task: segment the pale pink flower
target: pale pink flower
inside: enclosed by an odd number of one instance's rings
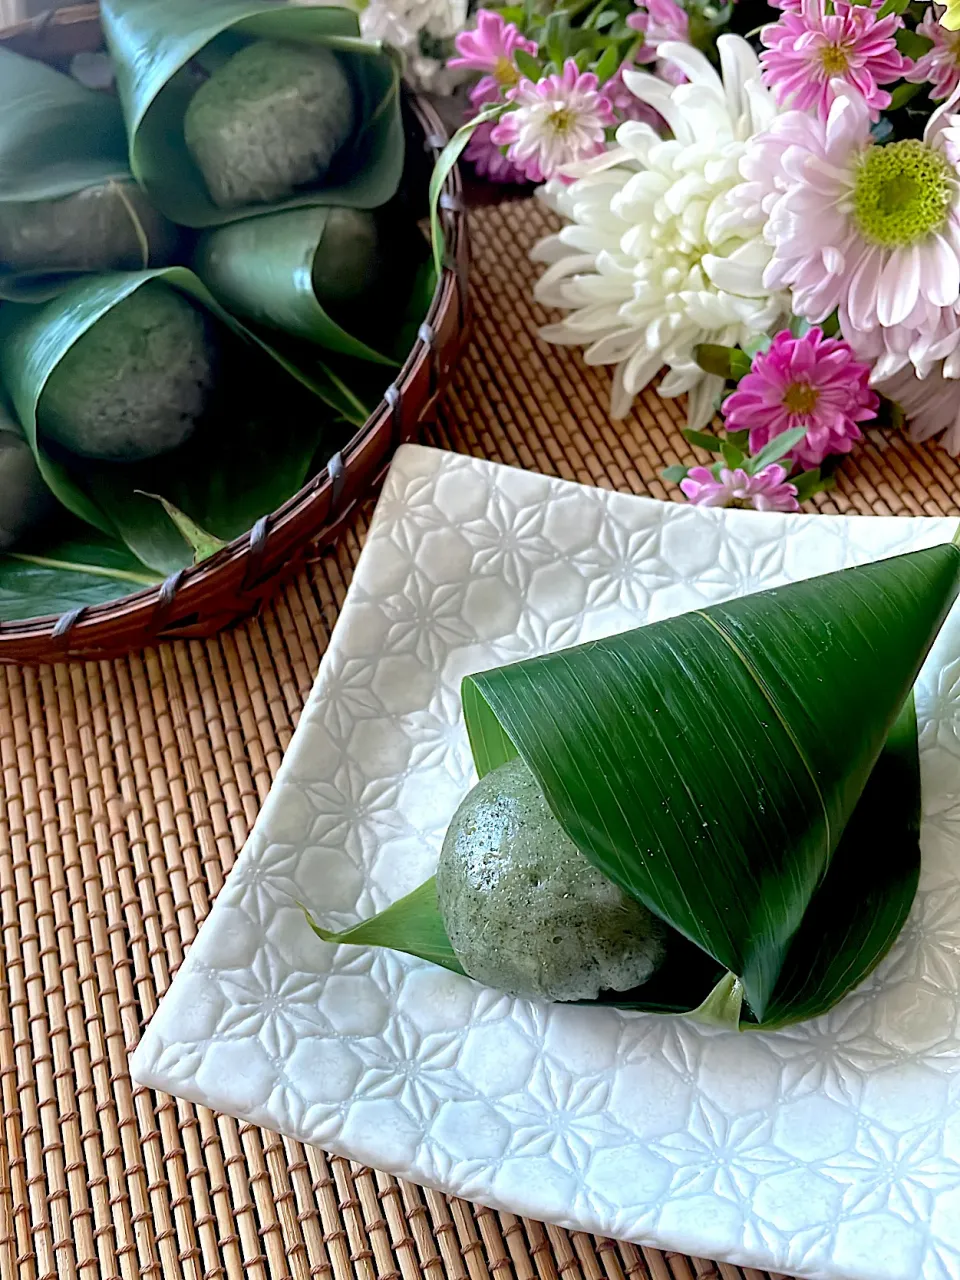
[[[508,147],[507,156],[529,181],[541,182],[560,173],[564,166],[592,157],[604,151],[606,144],[605,130],[615,122],[610,102],[598,89],[598,79],[594,73],[581,73],[573,59],[567,59],[561,74],[552,74],[535,83],[524,77],[506,96],[514,106],[497,123],[490,136],[495,144]]]
[[[515,54],[518,49],[535,56],[539,48],[535,42],[524,37],[514,23],[506,23],[501,15],[493,11],[479,9],[475,28],[458,34],[455,40],[455,46],[459,56],[448,60],[448,67],[475,70],[485,73],[474,87],[470,97],[475,106],[498,100],[502,92],[517,85],[521,77],[515,63]]]
[[[933,47],[920,57],[906,74],[906,79],[915,83],[930,83],[929,97],[935,101],[948,99],[960,84],[960,32],[947,30],[940,24],[940,17],[944,11],[944,6],[936,5],[927,8],[923,20],[916,26],[917,33],[933,42]]]
[[[816,326],[798,339],[786,329],[777,334],[767,351],[755,355],[750,372],[741,379],[736,390],[723,403],[726,431],[748,430],[750,453],[758,453],[770,440],[788,430],[804,427],[807,434],[787,456],[805,468],[817,467],[829,455],[849,452],[853,443],[862,437],[857,423],[877,417],[878,397],[869,387],[870,367],[856,360],[848,342],[826,338]]]
[[[488,121],[477,126],[470,138],[464,153],[464,159],[473,164],[476,174],[480,177],[496,183],[510,183],[519,184],[525,182],[524,176],[492,140],[493,122]]]
[[[847,84],[863,97],[874,121],[891,102],[891,94],[879,86],[898,79],[913,65],[896,48],[896,32],[903,24],[899,15],[892,13],[882,18],[871,7],[835,0],[831,12],[826,12],[824,0],[804,0],[798,12],[784,12],[778,22],[763,27],[759,38],[766,47],[760,58],[764,83],[773,91],[778,103],[802,110],[815,109],[825,122],[839,82]]]
[[[691,503],[711,507],[751,507],[759,511],[791,512],[799,510],[796,486],[787,481],[787,471],[781,464],[773,463],[751,477],[743,468],[721,468],[717,479],[710,469],[702,466],[691,468],[686,478],[680,482],[680,488]]]
[[[629,63],[623,62],[615,75],[602,85],[601,92],[609,101],[617,116],[619,121],[631,120],[648,124],[658,131],[663,130],[665,122],[655,109],[637,97],[628,87],[623,78],[624,71],[636,69]]]
[[[653,62],[659,58],[659,45],[668,42],[689,43],[689,16],[674,0],[634,0],[640,12],[628,16],[626,24],[643,34],[644,40],[642,47],[634,53],[635,61],[642,64]],[[678,66],[668,60],[664,60],[658,70],[659,77],[674,85],[686,82],[686,76]]]
[[[922,442],[942,432],[941,444],[953,456],[960,454],[960,381],[944,376],[943,367],[939,365],[920,379],[909,366],[877,385],[884,396],[898,404],[909,422],[909,434],[914,441]]]
[[[730,203],[743,216],[767,216],[763,235],[774,252],[761,277],[766,288],[791,288],[794,313],[817,323],[839,308],[840,327],[859,359],[878,360],[875,377],[887,377],[911,361],[921,373],[960,344],[960,192],[956,160],[960,152],[960,120],[940,109],[929,120],[924,137],[875,146],[870,131],[871,111],[862,97],[841,86],[826,123],[805,112],[789,111],[775,118],[768,130],[752,138],[739,168],[746,181],[730,193]]]

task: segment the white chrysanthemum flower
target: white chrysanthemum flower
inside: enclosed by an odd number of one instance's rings
[[[413,90],[447,96],[469,77],[469,73],[447,69],[445,58],[454,54],[453,39],[466,25],[468,13],[468,0],[369,0],[359,13],[360,32],[365,39],[381,41],[391,46],[402,55],[405,80]]]
[[[421,31],[438,40],[451,39],[463,29],[467,18],[468,0],[370,0],[360,11],[359,20],[361,33],[365,38],[382,40],[401,50],[414,49]]]
[[[571,223],[538,244],[532,258],[550,264],[535,288],[540,303],[569,310],[564,320],[540,331],[547,342],[584,346],[587,363],[617,365],[610,404],[613,417],[625,416],[633,399],[664,365],[670,367],[658,390],[666,398],[688,393],[688,422],[695,428],[709,422],[724,380],[702,372],[693,356],[699,343],[736,344],[778,327],[790,310],[786,293],[766,289],[761,278],[772,252],[763,240],[763,215],[744,213],[729,204],[727,194],[740,180],[738,165],[749,137],[770,125],[778,109],[761,82],[758,58],[745,40],[731,34],[718,38],[722,80],[701,52],[679,42],[660,45],[658,55],[677,64],[689,81],[675,87],[642,72],[623,73],[630,90],[664,117],[674,136],[665,142],[647,123],[627,122],[617,130],[617,147],[571,170],[578,180],[566,187],[551,181],[541,196]]]

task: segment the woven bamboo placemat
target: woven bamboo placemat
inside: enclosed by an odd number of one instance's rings
[[[197,1107],[131,1085],[126,1060],[222,884],[270,786],[323,653],[363,540],[369,508],[336,548],[287,585],[261,615],[206,642],[177,642],[117,661],[0,670],[0,928],[0,1106],[0,1279],[117,1280],[225,1277],[229,1280],[489,1280],[494,1273],[517,1280],[764,1280],[763,1273],[571,1233],[454,1201]],[[691,457],[679,433],[680,407],[648,395],[626,423],[612,424],[606,414],[608,372],[587,369],[575,353],[538,344],[534,330],[546,318],[527,302],[534,273],[525,252],[549,222],[537,205],[525,200],[474,213],[476,333],[425,442],[577,480],[668,499],[677,495],[657,478],[662,466]],[[818,499],[822,510],[884,514],[948,514],[958,510],[960,469],[945,453],[877,432],[846,467],[836,492]]]

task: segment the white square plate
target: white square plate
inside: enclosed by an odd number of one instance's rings
[[[457,455],[409,446],[397,455],[330,647],[278,777],[245,849],[132,1060],[136,1080],[443,1190],[567,1226],[805,1276],[857,1280],[960,1280],[960,610],[947,623],[918,685],[924,810],[922,890],[904,935],[870,982],[822,1019],[774,1035],[706,1030],[688,1020],[521,1002],[396,953],[323,945],[311,934],[295,901],[304,900],[326,926],[343,927],[385,906],[430,875],[446,825],[473,778],[457,693],[462,675],[772,585],[945,540],[956,526],[949,520],[786,516],[698,509],[583,487]]]

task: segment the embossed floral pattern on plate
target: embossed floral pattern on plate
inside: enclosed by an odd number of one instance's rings
[[[742,593],[944,540],[954,532],[951,520],[789,516],[697,509],[583,487],[457,455],[407,445],[397,454],[336,630],[293,740],[254,831],[131,1062],[137,1080],[444,1190],[564,1225],[805,1276],[852,1280],[960,1280],[960,612],[950,618],[918,683],[924,802],[922,885],[913,914],[894,951],[862,989],[817,1022],[764,1036],[711,1031],[687,1020],[518,1002],[406,956],[319,944],[294,903],[302,899],[326,925],[345,926],[407,892],[431,872],[446,824],[473,777],[457,696],[462,675]]]

